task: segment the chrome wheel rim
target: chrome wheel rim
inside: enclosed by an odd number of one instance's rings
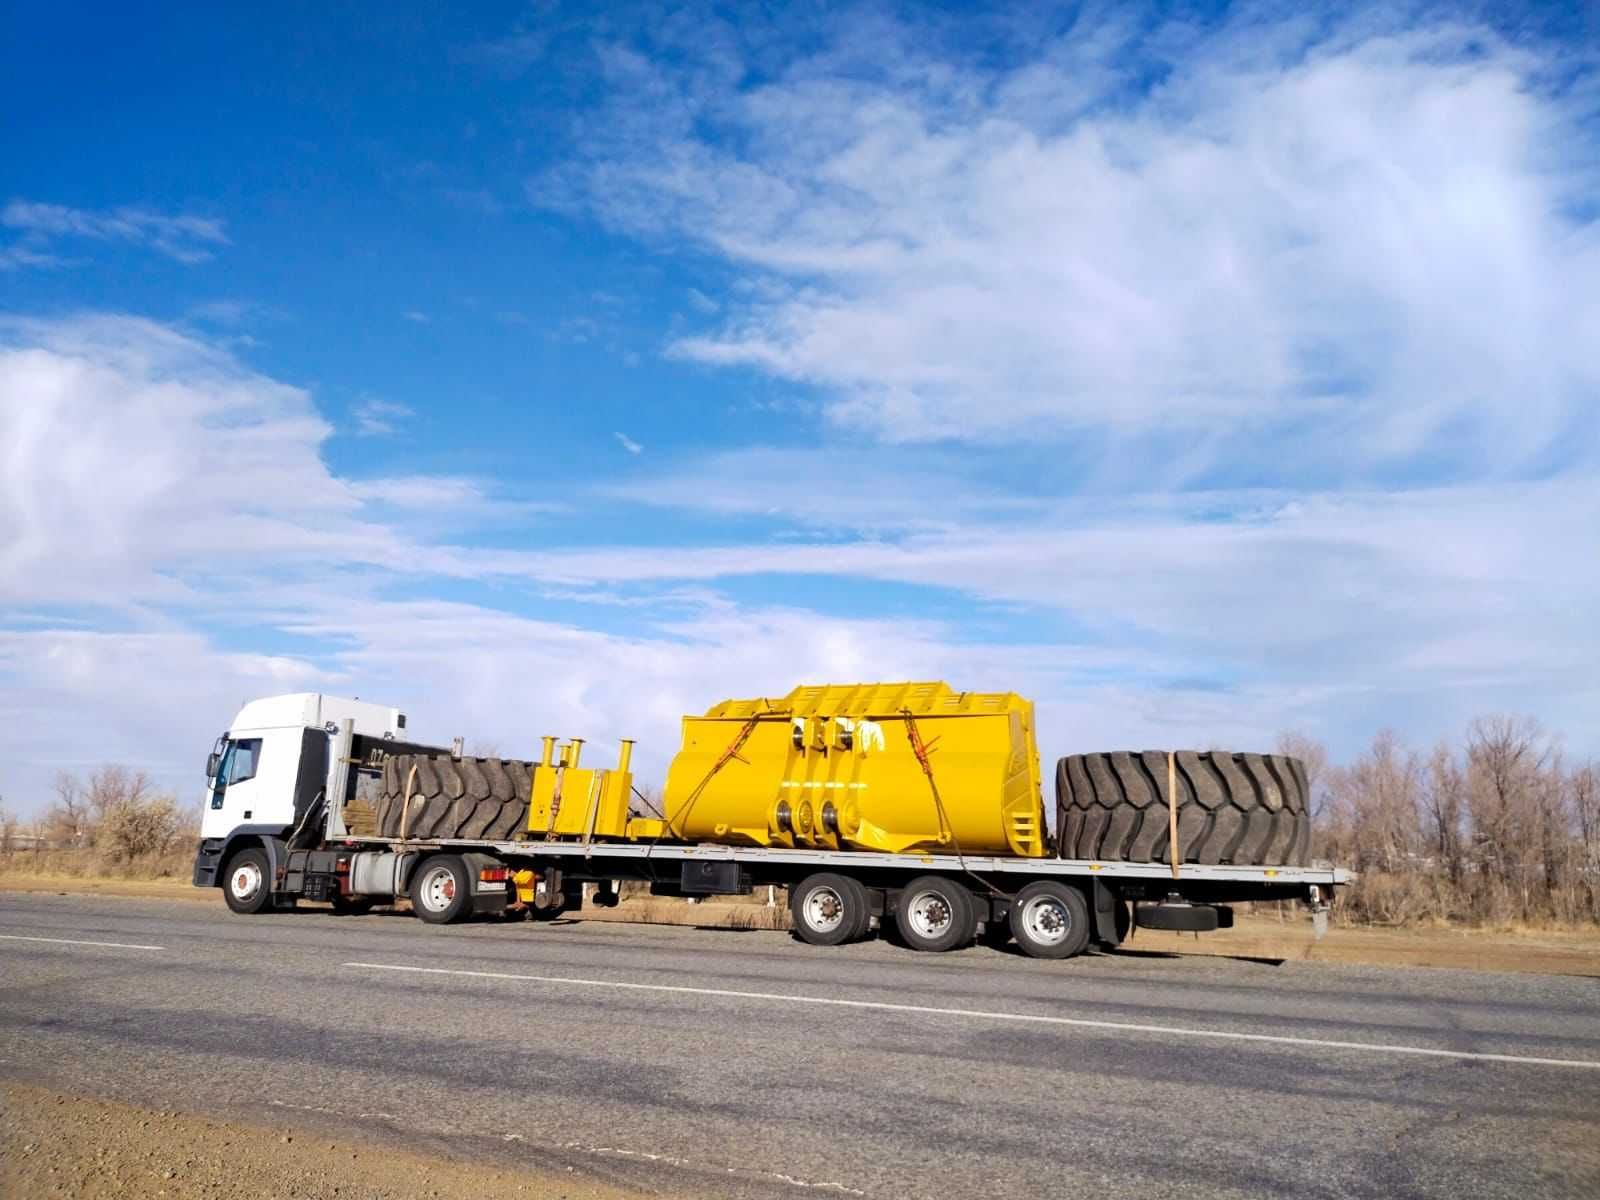
[[[448,867],[437,866],[430,869],[425,873],[418,891],[418,897],[423,906],[432,912],[441,912],[447,909],[455,898],[457,885],[454,874]]]
[[[841,896],[831,887],[822,886],[814,889],[805,897],[802,909],[808,927],[822,933],[832,932],[841,926],[844,920],[845,906]]]
[[[937,938],[949,929],[954,917],[946,897],[932,890],[917,893],[907,904],[907,916],[912,929],[920,936],[927,939]]]
[[[1039,896],[1029,901],[1023,906],[1022,921],[1030,940],[1037,944],[1051,946],[1059,944],[1065,940],[1071,931],[1071,914],[1058,899],[1048,896]]]
[[[262,874],[258,865],[252,862],[245,862],[234,867],[230,874],[230,890],[235,898],[242,902],[249,902],[259,891],[262,884]]]

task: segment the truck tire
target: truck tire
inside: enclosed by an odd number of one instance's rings
[[[381,789],[376,804],[378,829],[383,837],[399,837],[403,827],[408,837],[507,840],[526,828],[533,764],[522,760],[465,757],[457,760],[448,754],[394,755],[385,761]]]
[[[926,875],[913,880],[900,891],[896,907],[896,926],[903,940],[913,949],[932,952],[946,951],[966,946],[975,937],[976,917],[971,894],[965,886],[944,876]]]
[[[233,912],[248,915],[261,912],[271,901],[271,880],[267,856],[261,849],[252,847],[238,851],[230,859],[223,877],[223,889],[226,902]]]
[[[426,923],[446,924],[457,920],[470,910],[471,902],[470,881],[465,863],[461,857],[454,855],[434,855],[424,860],[412,874],[409,891],[413,911]]]
[[[1311,825],[1306,772],[1302,763],[1293,757],[1242,753],[1181,751],[1174,754],[1180,861],[1208,865],[1309,865]],[[1060,858],[1148,863],[1170,862],[1167,752],[1076,754],[1059,760],[1057,768],[1057,853]]]
[[[790,907],[795,933],[804,941],[812,945],[833,946],[856,940],[865,934],[870,923],[870,901],[866,887],[850,877],[825,872],[811,875],[790,890]]]
[[[1037,881],[1022,889],[1011,903],[1009,922],[1011,932],[1019,947],[1030,957],[1046,959],[1063,959],[1077,955],[1087,947],[1091,934],[1091,920],[1087,900],[1078,888],[1059,881]]]

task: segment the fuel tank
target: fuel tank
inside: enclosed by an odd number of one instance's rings
[[[1032,703],[1013,693],[958,692],[942,682],[800,686],[784,697],[723,701],[703,715],[683,718],[681,749],[671,762],[662,797],[669,836],[685,840],[798,848],[854,849],[896,853],[918,851],[1037,857],[1047,853]]]

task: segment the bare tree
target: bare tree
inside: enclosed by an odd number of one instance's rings
[[[1591,877],[1600,872],[1600,772],[1591,761],[1568,777],[1568,786],[1571,806],[1577,825],[1584,871]]]
[[[85,846],[92,838],[93,831],[90,821],[89,809],[82,785],[77,777],[67,772],[58,772],[53,787],[56,799],[46,814],[47,840],[54,845],[71,848]]]
[[[1429,761],[1427,777],[1422,796],[1426,833],[1432,850],[1453,885],[1461,885],[1463,873],[1462,839],[1467,787],[1466,776],[1449,745],[1441,742],[1435,749]]]
[[[1396,871],[1408,866],[1420,843],[1418,816],[1422,768],[1417,755],[1403,746],[1392,731],[1379,732],[1370,750],[1350,767],[1329,771],[1329,807],[1337,822],[1347,827],[1351,850],[1359,867]]]
[[[1540,796],[1551,752],[1537,723],[1531,719],[1502,716],[1478,717],[1468,729],[1469,805],[1475,852],[1490,871],[1522,897],[1524,911],[1528,906],[1528,868],[1537,861],[1541,832]]]

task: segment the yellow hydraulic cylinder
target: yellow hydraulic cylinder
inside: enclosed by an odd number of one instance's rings
[[[918,850],[1042,857],[1045,825],[1031,702],[1011,693],[956,692],[943,682],[800,686],[781,699],[727,700],[700,717],[684,717],[682,747],[669,766],[662,805],[670,837],[694,841],[905,852]]]

